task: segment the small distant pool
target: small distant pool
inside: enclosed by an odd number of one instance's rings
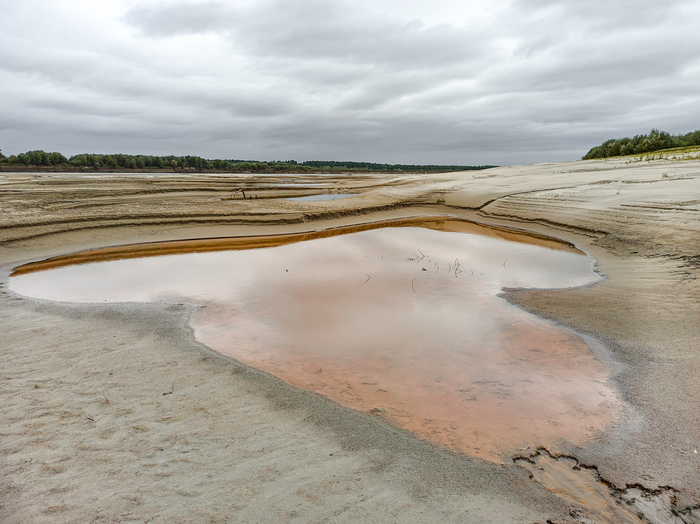
[[[298,201],[327,201],[341,199],[358,195],[354,193],[347,193],[339,194],[335,194],[325,194],[313,195],[302,197],[297,197],[287,198],[287,200]]]
[[[265,187],[297,187],[310,188],[321,187],[330,185],[330,183],[309,183],[301,182],[285,181],[287,182],[271,183],[265,183]]]
[[[303,179],[286,178],[273,183],[269,183],[269,185],[279,186],[288,185],[298,185],[314,187],[321,186],[325,186],[330,185],[330,182],[309,182],[308,180],[301,178]]]

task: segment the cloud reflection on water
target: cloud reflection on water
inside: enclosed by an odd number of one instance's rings
[[[579,337],[510,305],[496,295],[505,287],[568,287],[597,281],[589,259],[581,253],[483,235],[406,227],[378,229],[254,250],[223,251],[131,259],[66,267],[12,278],[12,288],[20,293],[56,300],[85,301],[175,301],[206,305],[191,318],[197,338],[217,351],[270,372],[298,386],[317,391],[347,406],[366,411],[378,408],[389,420],[422,436],[468,453],[498,461],[501,452],[511,452],[528,445],[555,446],[562,438],[580,444],[620,414],[619,399],[607,381],[608,371]]]

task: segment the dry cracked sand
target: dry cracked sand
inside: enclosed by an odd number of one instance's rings
[[[700,161],[662,159],[646,162],[618,159],[511,167],[435,175],[293,177],[295,181],[325,186],[280,185],[291,177],[242,177],[193,174],[164,175],[4,174],[0,178],[0,313],[3,331],[0,353],[0,521],[5,522],[608,522],[700,522],[700,290]],[[356,412],[214,352],[196,340],[188,321],[196,308],[175,304],[67,304],[24,298],[8,290],[9,274],[18,264],[93,248],[155,241],[314,231],[375,221],[430,216],[450,216],[562,238],[590,254],[604,280],[588,287],[559,290],[508,289],[503,294],[510,302],[583,335],[610,372],[609,380],[625,403],[624,415],[583,445],[562,442],[558,449],[526,449],[492,462],[453,452],[396,427],[377,414]],[[353,192],[354,198],[314,202],[288,201],[284,197],[324,192]]]

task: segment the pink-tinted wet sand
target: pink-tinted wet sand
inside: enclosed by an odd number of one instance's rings
[[[388,227],[301,242],[285,241],[265,249],[197,253],[72,266],[14,277],[11,284],[17,292],[44,298],[79,301],[162,300],[204,304],[191,319],[197,338],[217,351],[281,377],[294,385],[318,392],[354,409],[372,412],[426,438],[463,452],[496,461],[530,446],[556,447],[563,439],[581,445],[621,414],[621,404],[608,379],[609,372],[579,336],[513,307],[497,296],[503,287],[564,287],[587,284],[597,279],[586,256],[564,244],[502,230],[490,230],[461,221],[431,221],[416,227]]]

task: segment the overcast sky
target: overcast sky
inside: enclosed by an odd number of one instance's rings
[[[80,152],[198,155],[210,158],[363,160],[394,163],[513,164],[576,159],[605,139],[644,133],[655,127],[675,134],[700,128],[700,0],[287,0],[184,1],[176,0],[0,0],[0,148],[6,156],[32,149],[57,150],[69,156]]]

